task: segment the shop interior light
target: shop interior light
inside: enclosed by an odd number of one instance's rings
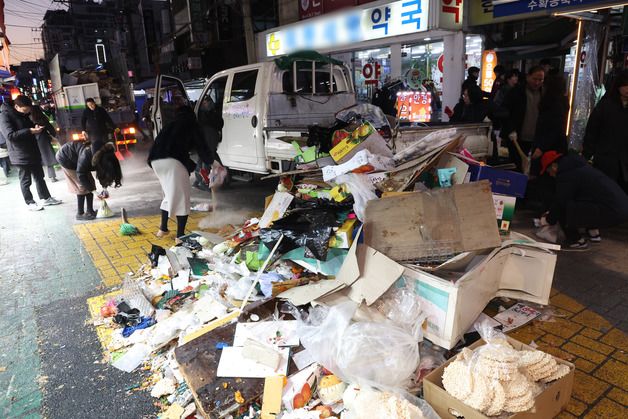
[[[628,5],[628,2],[625,2],[625,3],[609,5],[605,6],[601,6],[590,8],[579,9],[575,10],[571,10],[563,12],[556,12],[551,15],[555,16],[563,16],[570,15],[578,13],[593,12],[601,10],[615,8],[619,7],[626,6]]]
[[[580,56],[582,36],[582,20],[578,20],[577,36],[576,45],[576,57],[575,61],[572,75],[571,86],[569,94],[569,108],[566,131],[566,136],[569,136],[570,130],[571,117],[573,110],[573,104],[575,93],[577,79],[578,73],[578,68],[580,64]]]

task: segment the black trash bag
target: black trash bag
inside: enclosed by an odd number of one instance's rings
[[[353,208],[353,202],[354,204],[353,196],[349,195],[346,199],[340,202],[318,198],[307,199],[307,200],[296,197],[293,200],[290,207],[294,210],[298,210],[305,209],[309,210],[316,209],[339,212],[345,211]]]
[[[160,246],[152,244],[151,251],[148,255],[151,262],[151,264],[152,268],[156,268],[158,266],[158,262],[159,256],[165,256],[166,254],[166,250]]]
[[[313,210],[292,211],[288,216],[274,222],[272,228],[260,229],[260,238],[265,245],[272,250],[283,234],[284,237],[278,249],[281,254],[286,253],[299,247],[306,247],[305,256],[321,260],[326,260],[329,246],[329,241],[333,233],[333,228],[339,225],[336,214],[327,210]]]
[[[118,313],[114,316],[113,321],[118,324],[125,326],[135,326],[141,322],[141,317],[139,309],[131,308],[126,302],[122,301],[117,306]]]

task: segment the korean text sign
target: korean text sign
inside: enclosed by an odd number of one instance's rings
[[[568,8],[580,8],[583,6],[601,6],[612,2],[608,0],[520,0],[507,3],[494,5],[493,12],[493,17],[502,17],[514,15],[542,12],[549,12],[568,11]]]
[[[376,7],[356,8],[328,16],[323,16],[298,23],[266,35],[266,56],[274,56],[286,54],[299,50],[308,49],[323,49],[336,47],[364,41],[425,31],[428,29],[428,22],[429,0],[401,0],[380,5]]]

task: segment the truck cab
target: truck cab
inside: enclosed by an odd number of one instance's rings
[[[222,128],[218,127],[218,136],[220,140],[217,151],[223,165],[229,169],[261,174],[278,173],[289,170],[296,153],[292,141],[304,144],[307,139],[308,125],[328,126],[334,123],[336,111],[355,105],[356,101],[349,70],[343,63],[321,55],[313,53],[307,56],[284,57],[280,60],[253,64],[225,70],[215,74],[208,80],[195,106],[197,118],[206,135],[211,135],[212,130],[217,128],[203,126],[216,119],[208,117],[208,112],[215,112],[222,117]],[[174,110],[178,104],[189,103],[182,81],[168,76],[159,76],[156,81],[155,97],[159,99],[153,107],[153,116],[155,135],[174,118]]]

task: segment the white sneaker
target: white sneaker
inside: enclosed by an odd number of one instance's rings
[[[27,207],[29,211],[39,211],[44,209],[44,207],[34,202],[32,203],[27,204]]]
[[[44,206],[49,206],[58,205],[62,203],[62,201],[60,200],[58,200],[52,197],[50,197],[42,202]]]

